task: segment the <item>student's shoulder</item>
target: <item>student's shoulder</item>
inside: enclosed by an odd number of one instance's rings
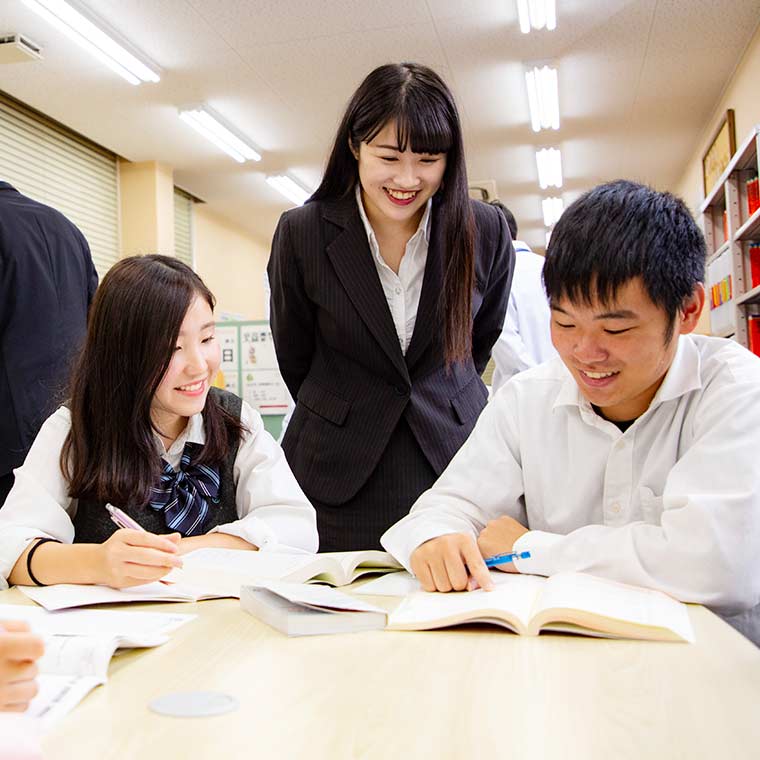
[[[711,385],[728,386],[742,384],[748,384],[756,386],[758,398],[760,401],[760,358],[731,339],[699,335],[689,335],[688,339],[698,352],[700,360],[700,374],[703,385]]]
[[[504,403],[513,404],[524,410],[550,408],[568,382],[574,383],[572,377],[559,357],[554,357],[546,362],[514,375],[497,391],[494,398],[504,397]]]
[[[495,207],[483,201],[474,199],[470,199],[470,208],[471,208],[476,227],[480,230],[496,235],[500,234],[502,227],[506,228],[506,221],[499,210]]]

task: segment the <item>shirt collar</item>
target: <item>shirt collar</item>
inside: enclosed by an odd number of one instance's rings
[[[159,453],[171,456],[183,453],[185,443],[196,443],[201,445],[205,444],[205,434],[202,413],[196,413],[190,417],[184,430],[171,445],[168,451],[165,448],[163,442],[158,434],[154,434],[154,438],[158,442],[159,448]]]
[[[361,196],[361,186],[358,182],[355,189],[355,196],[360,216],[363,224],[371,247],[375,255],[379,257],[379,246],[373,229],[364,208]],[[432,197],[427,202],[424,212],[417,229],[409,242],[411,242],[420,235],[424,236],[426,243],[429,243],[431,210],[432,206]]]
[[[699,353],[695,344],[689,336],[680,336],[674,358],[659,389],[656,393],[647,411],[666,401],[674,400],[692,391],[702,388],[701,375],[701,365]],[[590,404],[580,391],[576,382],[563,363],[564,377],[562,384],[553,404],[553,408],[564,406],[577,406],[582,410],[595,414]]]

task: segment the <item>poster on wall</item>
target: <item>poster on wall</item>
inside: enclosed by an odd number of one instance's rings
[[[216,334],[222,353],[222,360],[217,384],[238,395],[263,415],[284,415],[288,407],[287,389],[279,372],[270,325],[265,321],[246,321],[234,322],[226,321],[217,324]]]

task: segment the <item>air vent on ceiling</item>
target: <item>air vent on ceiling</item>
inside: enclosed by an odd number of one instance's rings
[[[16,63],[42,59],[42,51],[40,47],[28,38],[18,34],[9,34],[0,33],[0,64],[5,63]]]
[[[482,180],[480,181],[471,181],[469,184],[469,194],[471,198],[488,202],[497,199],[498,197],[495,180]]]

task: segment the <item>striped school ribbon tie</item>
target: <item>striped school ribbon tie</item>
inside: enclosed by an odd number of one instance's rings
[[[220,477],[218,469],[204,464],[198,465],[191,464],[191,460],[198,455],[202,448],[200,444],[188,442],[184,447],[180,462],[180,468],[177,472],[164,460],[164,467],[158,484],[152,488],[149,505],[154,511],[163,511],[165,521],[168,528],[179,533],[183,536],[191,536],[203,533],[203,526],[209,510],[209,503],[217,504],[219,500]]]

